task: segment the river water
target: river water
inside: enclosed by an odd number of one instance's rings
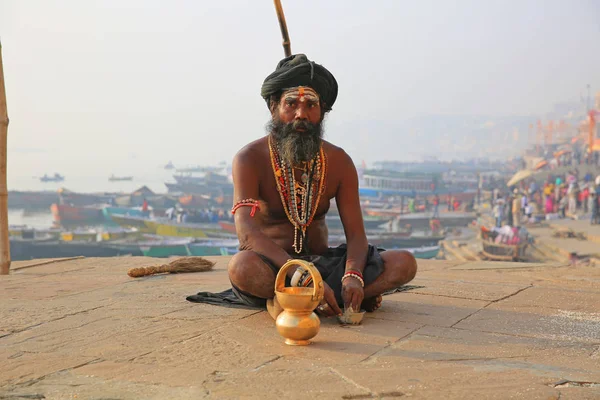
[[[45,212],[41,211],[33,213],[27,211],[16,209],[8,209],[8,219],[9,225],[26,225],[29,227],[37,229],[43,229],[50,228],[53,223],[53,217],[49,209]]]

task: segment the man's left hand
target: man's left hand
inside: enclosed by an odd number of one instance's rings
[[[364,291],[360,281],[357,278],[349,277],[343,280],[342,287],[342,297],[344,304],[347,309],[351,305],[355,313],[360,311],[362,302],[364,298]]]

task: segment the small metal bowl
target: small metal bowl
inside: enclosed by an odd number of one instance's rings
[[[338,316],[338,320],[341,324],[352,325],[357,325],[361,324],[362,321],[366,312],[366,311],[363,310],[359,312],[355,312],[354,313],[352,309],[346,309],[344,313],[340,316]]]

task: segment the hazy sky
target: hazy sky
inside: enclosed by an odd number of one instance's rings
[[[9,178],[55,171],[107,176],[109,171],[123,174],[156,167],[172,159],[176,164],[210,164],[229,160],[243,144],[264,134],[264,125],[269,115],[260,94],[261,83],[283,56],[280,34],[272,0],[191,1],[117,0],[0,0],[0,26],[9,112]],[[389,125],[406,118],[427,115],[533,115],[545,113],[558,101],[577,101],[589,82],[594,92],[600,89],[600,2],[592,0],[418,1],[283,0],[294,54],[301,52],[331,70],[340,84],[338,100],[326,123],[327,139],[346,148],[356,160],[403,159],[403,132],[398,132],[397,143],[377,143],[377,131],[369,131],[369,121]]]

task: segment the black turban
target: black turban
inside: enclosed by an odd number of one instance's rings
[[[303,54],[296,54],[279,61],[275,71],[268,76],[264,81],[261,90],[261,95],[266,101],[269,108],[270,96],[284,89],[300,86],[305,86],[313,88],[319,95],[325,111],[330,111],[337,97],[338,87],[337,83],[333,75],[324,67],[311,61]]]

